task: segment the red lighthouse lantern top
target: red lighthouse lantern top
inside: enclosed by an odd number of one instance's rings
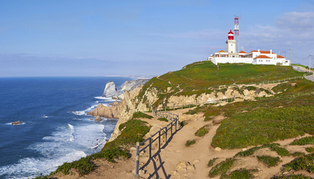
[[[230,29],[230,32],[228,34],[228,40],[234,40],[234,36],[232,31]]]

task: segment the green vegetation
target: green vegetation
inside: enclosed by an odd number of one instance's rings
[[[242,148],[248,146],[269,143],[275,141],[294,137],[306,134],[304,133],[314,134],[314,129],[312,126],[312,120],[314,116],[314,96],[311,94],[314,90],[314,83],[304,80],[294,80],[295,85],[288,90],[274,97],[266,98],[260,98],[255,101],[249,101],[226,104],[228,105],[215,108],[220,111],[218,112],[229,118],[222,121],[221,125],[218,129],[216,134],[213,139],[212,145],[215,147],[228,148],[230,149],[235,148]],[[215,107],[211,106],[208,110]],[[249,112],[243,113],[244,110]]]
[[[214,158],[210,160],[209,159],[208,166],[209,167],[213,166],[214,162],[219,158]]]
[[[299,139],[294,140],[290,145],[303,145],[314,144],[314,136],[308,136],[310,137],[306,137]]]
[[[313,178],[306,176],[302,174],[295,175],[293,174],[294,175],[284,176],[275,176],[270,179],[313,179]]]
[[[237,170],[236,170],[230,173],[232,174],[228,175],[224,174],[219,178],[224,179],[250,179],[254,178],[252,174],[251,173],[252,170],[247,170],[242,168]]]
[[[210,177],[214,177],[220,174],[224,174],[231,168],[234,163],[236,159],[231,158],[227,158],[225,161],[221,162],[215,166],[209,171],[209,175]]]
[[[138,118],[146,118],[150,119],[154,117],[149,115],[148,115],[139,111],[138,112],[134,112],[133,115],[132,119],[133,117],[133,119]]]
[[[204,126],[200,128],[195,132],[195,136],[202,137],[208,133],[209,131],[209,125],[204,125]]]
[[[137,143],[135,142],[142,142],[144,139],[145,134],[148,132],[150,128],[146,126],[146,122],[139,120],[134,119],[127,121],[127,122],[120,125],[119,128],[121,130],[121,134],[117,137],[117,139],[111,142],[106,143],[103,149],[101,150],[106,150],[112,147],[120,146],[124,147],[129,145],[133,146]]]
[[[253,147],[245,151],[238,152],[235,156],[245,157],[248,156],[253,155],[255,151],[256,151],[262,148],[268,148],[273,151],[277,152],[278,155],[283,156],[288,156],[290,155],[289,151],[284,148],[279,147],[280,145],[276,143],[271,143],[273,144],[265,144],[259,147]]]
[[[275,166],[279,163],[280,159],[279,157],[263,156],[257,156],[258,160],[264,163],[264,165],[265,163],[267,167],[271,167]]]
[[[158,77],[154,77],[144,85],[138,97],[139,101],[146,102],[147,98],[144,97],[145,92],[150,91],[155,87],[158,91],[158,95],[159,99],[152,104],[148,104],[152,107],[167,103],[167,99],[171,96],[175,95],[179,96],[183,95],[184,96],[199,95],[203,93],[209,94],[214,90],[208,88],[220,85],[230,85],[234,83],[241,84],[251,84],[274,80],[283,79],[291,77],[300,76],[304,74],[293,70],[291,67],[277,66],[265,66],[246,64],[219,64],[219,67],[209,61],[203,61],[201,62],[197,62],[188,65],[177,71],[167,73]],[[224,92],[224,89],[215,89],[218,91]]]
[[[309,172],[309,173],[313,173],[314,171],[314,153],[307,155],[299,157],[300,158],[295,159],[289,163],[285,165],[284,166],[283,170],[285,171],[296,170],[294,171],[305,170]]]
[[[314,152],[314,147],[309,147],[305,148],[306,151],[310,153]]]
[[[168,122],[168,119],[166,118],[158,118],[158,120]]]
[[[186,144],[185,144],[187,147],[196,143],[196,140],[187,140]]]

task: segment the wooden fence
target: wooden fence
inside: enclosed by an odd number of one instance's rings
[[[171,122],[164,127],[162,128],[142,142],[141,143],[137,142],[136,145],[136,163],[135,178],[139,178],[139,170],[140,154],[147,151],[148,149],[148,160],[143,162],[145,163],[149,163],[153,158],[154,154],[158,153],[172,138],[172,136],[176,133],[180,126],[179,127],[178,115],[165,111],[153,111],[153,115],[160,118],[166,118],[171,121]],[[155,153],[153,154],[153,147],[154,142],[158,142],[157,145],[157,149],[154,150]]]

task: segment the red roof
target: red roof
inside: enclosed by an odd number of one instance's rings
[[[280,55],[277,55],[277,58],[286,58]]]
[[[247,53],[245,51],[241,51],[238,53]]]
[[[270,54],[270,53],[270,51],[258,51],[262,54]],[[256,50],[252,50],[254,51],[250,51],[253,52],[259,52]],[[271,54],[275,54],[273,53],[271,53]]]
[[[223,52],[228,53],[223,50],[218,51],[221,53]]]
[[[256,57],[255,58],[255,59],[259,58],[270,59],[271,59],[271,58],[265,55],[260,55]]]
[[[227,34],[233,34],[232,30],[229,30],[231,31]]]
[[[272,54],[274,53],[270,53],[270,51],[260,51],[260,53],[265,54]]]

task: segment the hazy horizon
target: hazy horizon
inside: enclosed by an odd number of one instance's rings
[[[180,69],[190,63],[205,60],[212,54],[220,50],[226,50],[225,42],[229,31],[234,28],[234,15],[240,16],[240,34],[239,38],[240,50],[248,52],[259,49],[273,51],[289,58],[289,49],[291,49],[291,63],[309,66],[309,55],[314,55],[314,37],[312,33],[314,29],[314,1],[309,0],[291,1],[252,1],[248,2],[243,0],[237,1],[188,0],[160,1],[101,1],[71,0],[63,1],[59,0],[49,1],[32,0],[0,1],[0,77],[21,77],[90,76],[155,76]]]

